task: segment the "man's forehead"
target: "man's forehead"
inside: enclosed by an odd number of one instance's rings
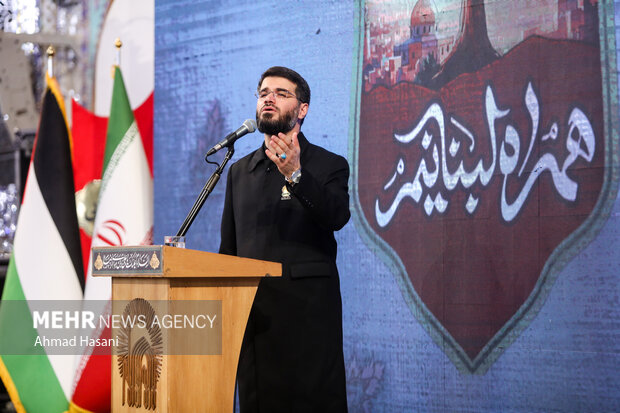
[[[272,90],[281,89],[285,89],[293,92],[296,87],[295,83],[294,83],[287,79],[282,77],[273,76],[269,76],[264,78],[261,84],[260,90],[267,88]]]

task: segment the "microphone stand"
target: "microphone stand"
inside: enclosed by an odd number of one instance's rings
[[[233,155],[234,153],[234,143],[229,146],[226,154],[220,165],[216,169],[204,186],[195,202],[176,235],[179,236],[184,236],[193,222],[206,200],[217,184],[220,178],[224,168]]]

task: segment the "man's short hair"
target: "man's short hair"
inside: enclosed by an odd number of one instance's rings
[[[296,89],[295,92],[296,96],[300,102],[310,104],[310,95],[311,95],[309,86],[305,79],[300,74],[293,70],[282,66],[275,66],[266,70],[262,75],[258,83],[258,89],[259,91],[263,81],[266,77],[281,77],[287,79],[296,85]]]

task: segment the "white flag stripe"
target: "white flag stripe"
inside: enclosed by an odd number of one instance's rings
[[[48,358],[54,370],[65,395],[70,401],[74,390],[74,378],[75,372],[74,365],[79,356],[73,355],[68,355],[48,354]]]
[[[141,139],[134,121],[125,134],[121,142],[118,146],[106,171],[98,204],[91,247],[111,245],[102,240],[100,236],[111,241],[118,241],[118,236],[122,237],[122,245],[138,245],[143,239],[153,223],[152,205],[153,199],[151,178]],[[92,277],[92,253],[89,258],[88,273],[84,296],[85,300],[93,300],[89,304],[89,309],[100,315],[106,314],[109,309],[108,302],[111,298],[111,277]],[[76,360],[76,384],[79,379],[91,353],[86,353]],[[98,337],[101,332],[87,327],[80,333],[94,338]],[[116,224],[109,225],[110,220],[122,224],[122,229]]]
[[[17,225],[19,229],[16,233],[14,244],[15,264],[26,300],[80,300],[82,296],[81,288],[71,259],[66,249],[63,241],[44,201],[31,163],[28,181]],[[24,277],[24,274],[37,275]],[[49,276],[52,271],[54,276]]]
[[[121,245],[118,239],[119,235],[123,245],[136,245],[140,244],[151,227],[153,220],[152,205],[153,201],[152,186],[152,181],[141,139],[134,121],[125,134],[113,155],[111,161],[106,170],[98,204],[91,247],[111,245],[102,240],[102,238],[115,242],[115,245]],[[94,300],[88,305],[91,310],[100,315],[105,314],[108,309],[107,303],[111,298],[111,277],[92,277],[92,253],[89,258],[88,275],[84,295],[86,300]],[[84,354],[83,358],[77,361],[78,376],[81,375],[80,366],[85,366],[85,360],[89,358],[91,354]],[[81,334],[96,337],[101,332],[86,328]],[[115,224],[120,223],[122,227]]]
[[[118,228],[109,222],[121,222],[123,230],[120,234],[122,245],[138,245],[143,241],[153,222],[153,202],[152,181],[142,143],[134,121],[119,145],[123,150],[122,157],[113,156],[114,162],[109,164],[106,173],[106,183],[102,185],[102,191],[100,195],[95,222],[95,230],[92,240],[92,247],[109,245],[100,238],[117,241]],[[109,277],[89,277],[86,285],[85,298],[91,300],[109,300],[111,296],[111,285]],[[92,256],[89,261],[88,273],[91,274]]]
[[[106,171],[105,182],[102,182],[102,192],[98,204],[95,223],[96,233],[93,237],[93,245],[105,245],[96,235],[103,234],[106,229],[105,223],[112,220],[121,222],[125,231],[123,239],[123,245],[140,245],[153,223],[153,200],[152,181],[144,149],[134,121],[116,150],[122,149],[124,153],[119,157],[113,156],[114,165],[110,162]],[[128,145],[123,145],[128,141]]]

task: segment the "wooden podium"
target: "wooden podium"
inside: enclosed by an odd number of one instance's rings
[[[236,373],[241,344],[250,310],[260,279],[266,276],[281,276],[281,264],[166,246],[138,246],[133,247],[96,247],[92,249],[93,276],[112,276],[112,307],[117,303],[132,303],[125,306],[125,315],[143,311],[156,302],[159,306],[154,313],[163,311],[160,305],[172,305],[193,300],[214,303],[221,313],[218,317],[211,315],[213,331],[221,331],[221,336],[211,334],[209,341],[215,352],[211,354],[180,353],[171,349],[203,345],[187,339],[187,329],[178,328],[154,330],[143,329],[141,342],[135,342],[131,331],[112,327],[112,337],[121,337],[112,355],[112,412],[233,412]]]

